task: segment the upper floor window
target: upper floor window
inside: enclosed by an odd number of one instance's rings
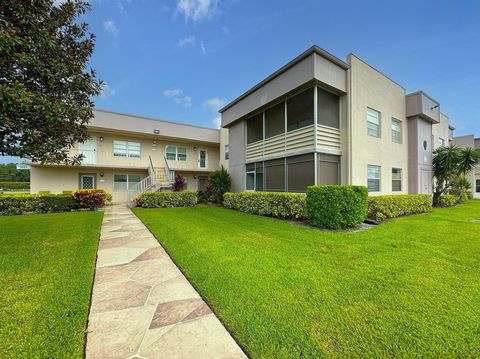
[[[398,191],[402,191],[402,169],[396,168],[392,168],[392,191],[396,192]]]
[[[445,145],[445,140],[442,138],[438,138],[438,146],[440,147],[444,147]]]
[[[314,89],[310,88],[291,98],[287,100],[287,130],[288,132],[311,125],[313,125],[314,121],[314,100],[313,102]]]
[[[187,156],[186,153],[186,149],[185,147],[167,146],[166,147],[166,159],[169,160],[186,161]]]
[[[367,131],[369,136],[378,137],[380,137],[380,112],[377,111],[369,108],[367,110]]]
[[[269,138],[277,135],[285,133],[285,102],[282,102],[270,108],[265,111],[265,138]]]
[[[263,140],[263,113],[260,113],[252,117],[247,120],[247,144]]]
[[[114,140],[113,143],[113,152],[114,156],[121,157],[140,157],[140,143],[134,142],[124,141]]]
[[[401,144],[402,142],[402,123],[401,121],[394,118],[392,118],[392,142],[395,143]]]
[[[367,188],[368,187],[368,192],[379,192],[380,190],[381,168],[380,166],[372,165],[368,165]]]
[[[225,145],[225,160],[229,160],[229,145]]]
[[[317,110],[318,124],[330,127],[339,129],[339,97],[336,95],[326,91],[320,88],[317,88]]]

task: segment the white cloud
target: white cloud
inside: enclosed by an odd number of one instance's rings
[[[214,13],[217,6],[218,0],[177,0],[177,11],[184,15],[186,21],[190,20],[194,22],[207,18],[211,17]]]
[[[227,100],[216,97],[204,101],[203,106],[204,108],[209,109],[214,112],[216,112],[220,110],[226,103],[226,101]]]
[[[105,82],[103,86],[102,93],[101,91],[100,97],[104,99],[110,97],[114,96],[116,94],[116,90],[112,88]]]
[[[179,40],[178,41],[177,46],[182,48],[186,46],[190,45],[194,47],[196,46],[196,40],[195,36],[191,36],[183,38]]]
[[[172,98],[176,104],[180,105],[187,108],[192,106],[192,98],[189,96],[184,96],[183,91],[184,90],[178,89],[168,89],[163,92],[164,96],[168,98]]]
[[[221,126],[221,116],[219,116],[215,117],[212,121],[213,125],[217,128],[220,128]]]
[[[114,35],[116,35],[118,32],[118,28],[114,22],[113,20],[108,20],[103,23],[103,25],[104,29]]]

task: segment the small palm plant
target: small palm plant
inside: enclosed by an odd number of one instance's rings
[[[442,195],[448,193],[458,179],[464,177],[475,168],[474,167],[480,163],[480,153],[478,149],[470,148],[460,148],[456,146],[450,146],[446,147],[441,147],[435,150],[433,156],[433,176],[435,180],[435,188],[433,196],[433,203],[437,206]]]

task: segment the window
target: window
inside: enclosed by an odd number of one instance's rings
[[[367,183],[368,191],[371,192],[379,192],[380,190],[380,176],[381,168],[380,166],[372,165],[368,165],[368,176]]]
[[[336,95],[319,88],[317,88],[317,108],[318,124],[325,126],[336,128],[339,129],[339,97]]]
[[[265,191],[272,191],[285,192],[285,159],[283,158],[281,159],[277,159],[264,162],[265,170]]]
[[[392,118],[392,142],[395,143],[401,144],[402,142],[402,123],[401,121],[394,118]]]
[[[185,147],[167,146],[166,147],[166,159],[169,160],[186,161],[187,158],[186,149]]]
[[[313,154],[304,155],[289,157],[286,159],[287,165],[288,192],[299,192],[303,193],[306,192],[307,187],[314,185],[314,158]]]
[[[395,192],[402,191],[402,169],[396,168],[392,168],[392,191]]]
[[[444,147],[445,145],[445,140],[443,138],[439,138],[438,141],[438,146],[440,147]]]
[[[450,127],[448,132],[449,136],[449,140],[453,140],[454,134],[454,130],[451,128]]]
[[[314,111],[313,107],[314,103],[313,98],[314,90],[315,89],[311,88],[287,100],[287,130],[288,132],[311,125],[313,125],[314,121],[313,117]]]
[[[255,172],[253,171],[246,173],[246,190],[249,191],[254,191],[255,189]]]
[[[378,137],[380,137],[380,112],[376,111],[372,109],[368,108],[367,111],[367,131],[369,136]]]
[[[480,193],[480,179],[477,179],[476,182],[476,193]]]
[[[247,144],[259,141],[263,139],[263,113],[260,113],[256,115],[247,120]]]
[[[114,156],[119,157],[140,157],[140,144],[141,143],[124,141],[114,140],[113,143],[113,148]]]
[[[132,174],[114,174],[114,182],[113,191],[126,191],[132,189],[137,183],[141,181],[141,177],[140,175]]]
[[[229,160],[229,145],[225,145],[225,160]]]
[[[258,163],[246,164],[246,191],[263,191],[263,162],[256,162]]]
[[[320,185],[335,185],[340,184],[340,157],[335,155],[318,154],[318,177]]]
[[[285,133],[285,102],[282,102],[265,111],[265,138],[269,138],[277,135]]]

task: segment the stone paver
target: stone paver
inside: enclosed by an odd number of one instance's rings
[[[117,359],[136,358],[154,359],[159,358],[212,358],[226,359],[247,358],[218,319],[179,270],[158,242],[138,218],[125,205],[116,205],[106,209],[102,226],[87,334],[86,358],[113,358]]]

